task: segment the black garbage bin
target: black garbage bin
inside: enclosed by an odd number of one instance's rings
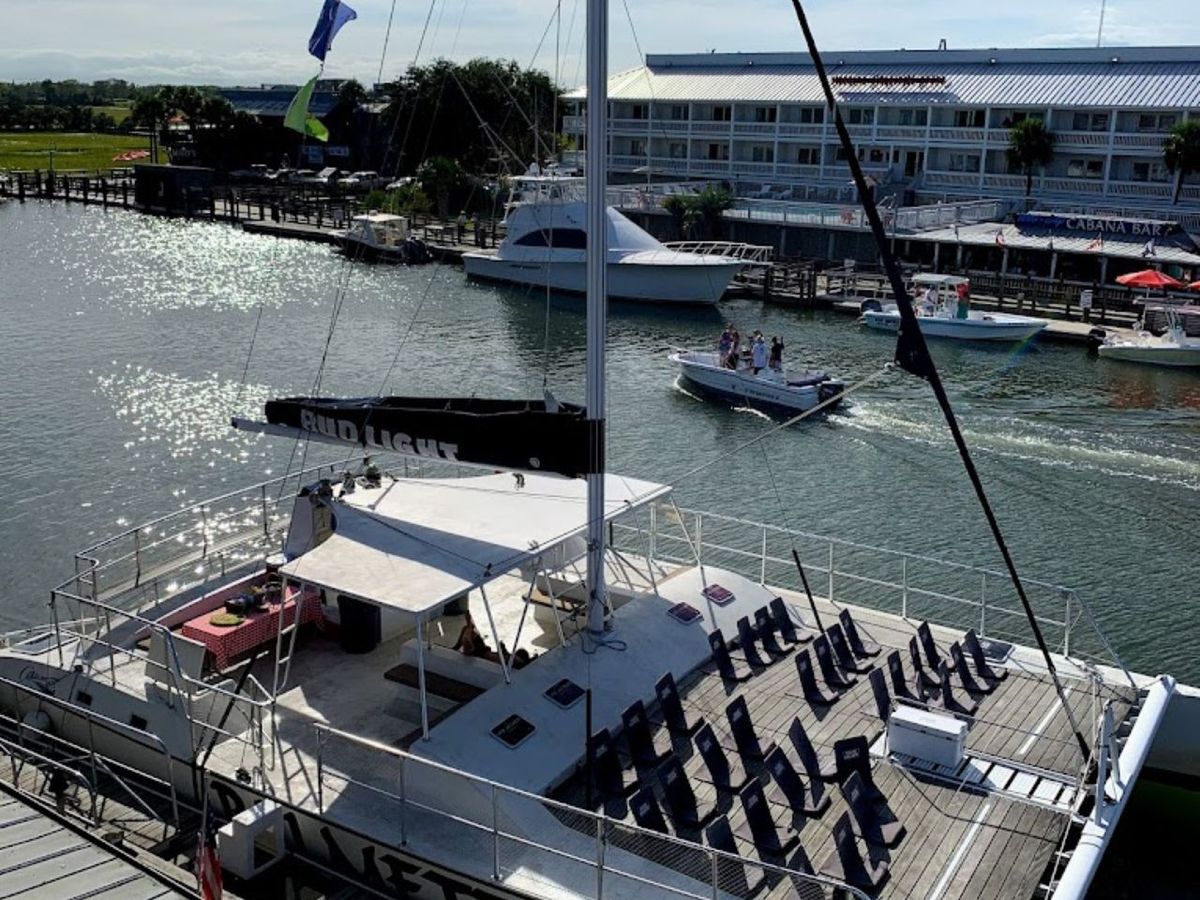
[[[346,652],[356,654],[367,653],[375,649],[381,641],[381,622],[379,606],[339,594],[338,599],[341,645]]]

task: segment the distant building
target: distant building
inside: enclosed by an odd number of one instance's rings
[[[1185,183],[1179,205],[1172,206],[1174,179],[1162,163],[1162,141],[1175,122],[1200,117],[1200,47],[1124,47],[1114,48],[828,52],[823,58],[864,168],[885,191],[919,202],[958,198],[1021,197],[1026,189],[1024,175],[1011,169],[1005,154],[1010,126],[1025,118],[1042,118],[1056,137],[1054,161],[1034,177],[1033,198],[1054,208],[1098,208],[1193,220],[1200,216],[1200,175]],[[810,57],[801,53],[647,55],[645,65],[610,77],[611,168],[616,172],[650,172],[658,176],[718,178],[738,183],[742,190],[803,199],[807,191],[843,189],[849,177]],[[563,127],[585,147],[584,90],[566,95],[573,108]]]
[[[297,84],[263,85],[257,87],[235,87],[218,89],[218,93],[231,103],[234,109],[264,119],[283,118],[290,103],[301,86]],[[309,106],[309,112],[319,118],[329,113],[336,104],[339,90],[344,83],[345,79],[323,79],[316,82]]]

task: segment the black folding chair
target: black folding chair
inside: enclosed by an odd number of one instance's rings
[[[737,835],[752,843],[761,856],[778,858],[799,842],[799,836],[787,827],[781,828],[775,823],[761,785],[756,779],[749,783],[739,794],[745,817],[744,823],[736,829]]]
[[[860,661],[854,655],[850,649],[844,633],[840,624],[834,623],[826,631],[836,661],[842,669],[847,671],[865,673],[873,667],[873,662]]]
[[[867,737],[861,735],[839,740],[834,743],[833,751],[836,770],[836,779],[839,784],[844,784],[851,774],[858,773],[872,798],[881,796],[873,781]]]
[[[767,667],[775,660],[763,658],[758,651],[756,642],[757,636],[747,617],[743,616],[737,620],[736,624],[738,637],[737,646],[749,665],[755,669],[762,669]]]
[[[796,666],[804,697],[810,704],[823,707],[831,706],[838,700],[838,694],[825,694],[817,682],[808,650],[804,649],[797,653],[795,659]]]
[[[982,645],[975,631],[971,628],[964,637],[964,644],[965,648],[972,658],[979,676],[993,683],[1004,680],[1009,674],[1007,669],[1002,667],[994,669],[989,665]]]
[[[966,691],[971,694],[991,694],[995,689],[995,684],[977,680],[968,666],[966,659],[958,642],[953,642],[950,646],[950,655],[954,670],[958,676],[960,682]]]
[[[799,718],[797,716],[788,730],[789,739],[798,757],[810,780],[834,781],[837,777],[837,767],[834,758],[828,754],[819,754],[808,737]]]
[[[842,609],[839,613],[839,621],[845,633],[851,649],[858,656],[863,658],[878,656],[881,651],[880,645],[868,638],[864,638],[858,629],[857,625],[848,609]]]
[[[903,666],[900,651],[891,651],[886,658],[886,664],[891,680],[892,695],[899,701],[907,701],[914,704],[921,704],[921,700],[909,685]]]
[[[871,800],[859,774],[854,771],[839,788],[847,804],[854,833],[870,844],[885,847],[894,847],[905,834],[905,826],[895,818],[885,819],[880,816],[875,804]]]
[[[588,750],[591,755],[591,766],[594,784],[602,796],[611,797],[624,797],[636,790],[637,784],[625,785],[620,757],[608,729],[602,729],[592,735]]]
[[[637,824],[644,828],[664,834],[670,834],[665,818],[652,791],[647,787],[642,787],[634,793],[629,802],[630,808]]]
[[[827,636],[823,634],[817,637],[813,642],[813,650],[817,658],[817,663],[823,678],[827,685],[836,690],[844,690],[849,688],[857,681],[857,677],[851,673],[842,671],[835,665]]]
[[[754,628],[759,641],[770,656],[777,658],[781,658],[791,652],[793,645],[789,644],[785,646],[781,645],[777,639],[775,633],[774,623],[766,606],[754,611]]]
[[[715,807],[710,806],[702,810],[686,773],[678,757],[672,753],[656,773],[667,806],[677,831],[681,829],[697,830],[710,822],[718,811]]]
[[[726,714],[732,735],[739,754],[742,758],[760,761],[775,747],[775,741],[770,741],[764,747],[755,731],[746,702],[743,696],[738,696],[726,706]]]
[[[873,861],[864,859],[859,851],[848,813],[844,813],[833,826],[834,849],[819,869],[819,873],[835,880],[845,882],[864,891],[875,892],[883,885],[888,873],[888,865],[886,860]]]
[[[724,680],[738,682],[746,681],[754,674],[747,670],[737,668],[730,654],[721,630],[716,628],[708,637],[713,660],[717,667],[719,673]]]
[[[752,880],[747,878],[747,866],[740,860],[740,854],[727,818],[722,815],[715,819],[705,832],[706,842],[711,848],[739,857],[739,859],[732,859],[722,856],[717,857],[718,890],[729,894],[734,897],[750,897],[758,892],[765,880],[765,875],[761,869],[754,867],[756,877]]]
[[[790,807],[794,814],[812,817],[819,816],[829,806],[830,800],[820,779],[812,779],[807,787],[782,748],[776,747],[766,758],[765,763],[774,783],[767,795],[770,800]]]
[[[917,627],[917,637],[930,669],[936,671],[943,658],[932,636],[931,630],[927,621],[922,621]]]
[[[950,674],[946,664],[943,660],[938,671],[941,687],[939,705],[947,711],[960,716],[971,717],[978,711],[978,703],[969,697],[964,701],[955,696],[952,689]]]
[[[719,788],[732,791],[739,790],[750,778],[739,760],[731,762],[721,746],[710,724],[705,723],[697,732],[693,739],[698,752],[704,762],[709,778],[700,777]]]
[[[658,680],[655,687],[656,695],[665,725],[671,733],[690,736],[704,723],[701,719],[691,723],[688,718],[680,698],[672,673],[668,672]]]
[[[933,692],[940,689],[940,683],[935,669],[931,671],[925,667],[918,645],[916,636],[910,638],[908,647],[910,658],[920,688],[924,693]]]
[[[877,713],[880,719],[887,722],[891,713],[891,699],[886,682],[886,677],[881,669],[873,669],[869,674],[869,680]]]
[[[668,755],[669,751],[661,751],[656,748],[648,717],[643,703],[639,698],[622,713],[623,732],[633,761],[638,765],[648,767],[655,766]]]
[[[777,629],[787,643],[797,644],[809,642],[813,637],[808,634],[802,634],[798,632],[787,606],[781,597],[776,597],[770,602],[768,607]]]

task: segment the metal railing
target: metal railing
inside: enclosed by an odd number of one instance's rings
[[[774,248],[770,246],[727,241],[678,241],[665,243],[664,246],[673,251],[705,255],[716,255],[730,257],[749,262],[768,263],[772,260]]]
[[[556,866],[562,881],[561,888],[580,896],[601,898],[614,883],[664,896],[704,899],[739,893],[738,885],[758,881],[757,872],[774,882],[790,879],[801,896],[866,898],[863,892],[835,880],[747,859],[686,840],[645,829],[413,755],[401,749],[315,722],[317,738],[317,812],[326,814],[326,783],[339,782],[339,798],[358,790],[388,805],[389,821],[395,822],[401,846],[407,846],[417,826],[424,834],[429,826],[421,817],[433,815],[440,826],[462,830],[453,841],[458,866],[476,876],[501,882],[522,867],[536,871],[545,879],[550,865]],[[396,765],[386,773],[389,789],[358,780],[329,767],[330,745],[335,741],[347,743],[357,769],[363,769],[363,750],[389,757]],[[506,823],[523,812],[524,831]],[[477,871],[465,869],[473,863]]]

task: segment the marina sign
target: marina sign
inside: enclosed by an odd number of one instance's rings
[[[1166,236],[1179,232],[1179,225],[1175,222],[1081,215],[1076,216],[1048,213],[1026,213],[1017,216],[1016,223],[1019,227],[1033,227],[1068,232],[1082,232],[1094,234],[1126,235],[1145,238]]]

